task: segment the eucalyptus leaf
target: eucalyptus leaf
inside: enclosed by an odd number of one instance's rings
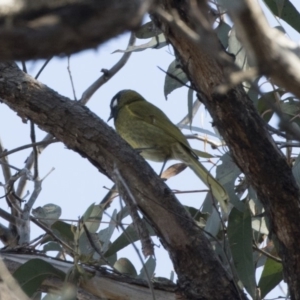
[[[260,79],[261,78],[256,78],[252,83],[250,87],[247,92],[248,97],[252,100],[256,108],[257,108],[258,99],[260,91],[259,93],[259,90],[258,83]]]
[[[195,149],[193,149],[193,151],[198,157],[205,158],[214,158],[215,156],[207,152],[202,151]]]
[[[273,0],[264,0],[265,3],[269,8],[273,14],[277,16],[283,20],[300,33],[300,16],[299,12],[292,3],[288,0],[275,1]]]
[[[61,245],[59,243],[55,242],[49,242],[43,246],[43,252],[54,251],[61,251],[62,249]]]
[[[263,94],[258,100],[257,105],[257,109],[259,113],[266,122],[269,122],[272,117],[274,113],[274,110],[270,108],[272,104],[276,103],[277,99],[275,94],[276,90],[274,91],[268,92]]]
[[[102,250],[104,254],[108,249],[112,235],[116,227],[116,220],[117,212],[116,208],[113,212],[109,225],[106,229],[102,230],[98,233],[99,238],[103,244],[102,245]]]
[[[169,65],[165,79],[164,88],[164,94],[166,98],[170,93],[176,89],[181,87],[189,81],[185,73],[182,69],[178,61],[176,59]],[[167,74],[171,74],[174,77],[178,79],[179,80],[174,79]]]
[[[229,33],[231,29],[231,28],[226,22],[222,21],[220,21],[220,22],[216,29],[215,30],[219,39],[221,42],[224,48],[227,49],[228,45]]]
[[[61,296],[60,295],[56,295],[48,293],[41,299],[44,300],[60,300],[61,298]]]
[[[290,98],[288,102],[281,102],[281,108],[283,112],[289,116],[294,118],[296,116],[300,113],[299,103],[298,101],[294,101]]]
[[[95,233],[89,233],[88,237],[86,232],[83,232],[80,236],[78,242],[78,248],[80,256],[80,260],[85,262],[89,262],[97,249],[99,253],[102,249],[101,248],[101,244],[99,240],[98,235]]]
[[[267,235],[269,234],[269,232],[265,219],[265,217],[253,217],[252,220],[252,228],[256,231],[262,234]]]
[[[237,196],[235,190],[235,181],[237,178],[241,173],[240,169],[237,166],[233,161],[233,160],[229,152],[226,152],[220,159],[222,163],[222,164],[217,166],[216,171],[216,178],[223,186],[227,192],[229,196],[230,201],[235,207],[241,211],[245,210],[244,209],[244,205]]]
[[[213,201],[211,193],[207,193],[203,203],[202,206],[201,212],[204,213],[209,213],[207,214],[211,215],[214,207],[213,206]]]
[[[92,204],[86,211],[83,216],[83,221],[85,224],[85,225],[89,232],[94,233],[98,230],[99,227],[101,222],[104,209],[105,205],[101,204],[97,205],[96,204]]]
[[[156,260],[151,256],[150,256],[140,271],[140,275],[139,273],[138,278],[146,280],[149,278],[147,277],[149,276],[150,280],[153,277],[156,266]],[[146,275],[148,274],[148,276]]]
[[[189,88],[188,91],[188,114],[189,124],[192,125],[193,117],[194,113],[193,115],[194,108],[193,101],[193,96],[194,90],[191,88]],[[196,101],[198,101],[197,99]]]
[[[116,253],[120,250],[124,248],[133,242],[134,242],[140,239],[136,231],[133,226],[133,224],[130,224],[120,236],[113,242],[109,248],[104,254],[105,257],[108,257]],[[151,226],[146,222],[146,226],[151,236],[155,236],[156,235]]]
[[[55,277],[64,280],[66,274],[60,270],[57,269],[47,262],[41,259],[32,259],[20,266],[13,274],[13,276],[17,281],[24,292],[30,297],[36,292],[44,280],[51,277]]]
[[[212,211],[212,212],[206,222],[204,230],[210,234],[209,236],[208,234],[206,238],[211,239],[211,236],[212,236],[216,237],[220,231],[221,225],[220,215],[219,214],[213,206]]]
[[[228,235],[229,243],[235,267],[239,277],[245,287],[247,291],[252,297],[254,300],[256,293],[255,268],[254,267],[252,245],[252,236],[251,217],[249,208],[246,205],[244,212],[239,211],[234,207],[229,215],[227,231]]]
[[[174,164],[169,167],[161,174],[161,178],[165,179],[166,180],[171,178],[172,177],[177,175],[183,171],[187,168],[187,165],[183,163],[178,163]]]
[[[258,199],[256,191],[254,190],[252,186],[249,186],[248,191],[248,199],[250,203],[252,200],[255,205],[254,215],[255,214],[261,214],[264,210],[263,206],[260,200]]]
[[[238,67],[242,70],[246,70],[250,68],[254,64],[249,64],[249,61],[247,57],[246,52],[243,46],[237,38],[235,28],[233,27],[230,32],[229,34],[228,45],[228,51],[233,54],[235,55],[235,62]]]
[[[209,219],[210,215],[209,213],[205,212],[205,213],[193,207],[188,206],[184,206],[184,207],[190,214],[192,218],[196,221],[198,226],[202,228],[204,228],[208,219]]]
[[[134,52],[138,52],[143,51],[150,48],[157,49],[159,49],[167,45],[166,39],[164,35],[165,34],[160,34],[157,36],[155,36],[147,43],[140,45],[129,46],[126,50],[117,50],[112,53],[121,53]]]
[[[47,204],[42,207],[38,207],[32,210],[32,215],[37,219],[44,224],[48,226],[50,226],[57,220],[58,220],[61,215],[62,212],[61,207],[55,204],[49,203],[51,204]]]
[[[129,259],[125,258],[119,258],[115,263],[113,266],[116,270],[123,274],[125,274],[129,275],[133,277],[135,277],[137,276],[137,272],[134,266]]]
[[[283,267],[281,263],[277,262],[270,258],[267,258],[261,277],[258,284],[259,287],[261,292],[261,297],[263,298],[279,284],[283,279]]]
[[[170,279],[173,283],[174,281],[174,271],[171,271],[170,275]]]
[[[242,70],[247,70],[254,66],[255,66],[255,62],[250,60],[250,57],[248,57],[245,49],[238,39],[236,35],[236,32],[234,27],[233,26],[229,34],[228,43],[228,52],[233,54],[235,57],[235,64]],[[248,92],[251,86],[252,85],[248,82],[243,82],[243,86],[246,92]]]
[[[178,127],[184,129],[193,130],[191,131],[199,132],[205,134],[210,135],[214,137],[219,138],[219,134],[218,136],[217,134],[213,132],[199,127],[186,125],[182,124],[179,124]]]
[[[56,221],[51,227],[53,231],[55,234],[56,235],[65,242],[72,247],[73,247],[74,243],[74,236],[73,232],[76,230],[76,226],[71,225],[61,221]],[[73,230],[72,228],[73,226]]]
[[[158,28],[155,25],[152,21],[151,21],[144,24],[135,32],[135,36],[140,39],[146,39],[151,38],[158,35],[162,33],[162,31]]]

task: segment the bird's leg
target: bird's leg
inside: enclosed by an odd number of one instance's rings
[[[167,162],[167,159],[165,159],[162,166],[160,173],[159,172],[159,176],[160,178],[162,174],[165,166]]]

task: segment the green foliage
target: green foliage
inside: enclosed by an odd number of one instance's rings
[[[164,89],[164,94],[166,98],[172,91],[185,85],[189,80],[184,72],[181,67],[179,62],[175,59],[169,66],[167,72],[167,74],[165,78]]]
[[[146,39],[154,37],[162,33],[160,29],[156,27],[152,21],[151,21],[144,24],[135,32],[135,36],[140,39]]]
[[[30,297],[38,290],[43,281],[49,277],[57,277],[64,281],[65,273],[55,268],[50,264],[41,259],[32,259],[22,265],[15,271],[13,275],[25,293]]]
[[[278,16],[278,17],[286,22],[297,31],[300,33],[300,15],[298,11],[292,3],[288,0],[276,0],[278,1],[270,0],[264,0],[265,4],[267,5],[274,15]]]
[[[260,280],[258,284],[259,287],[261,292],[261,297],[264,297],[278,285],[283,279],[283,270],[282,263],[277,262],[274,260],[270,258],[269,257],[266,261]]]
[[[109,249],[103,254],[107,257],[108,257],[116,253],[120,250],[124,248],[134,242],[139,240],[139,236],[134,228],[133,224],[130,224],[124,231],[111,245]],[[149,231],[150,235],[155,235],[154,231],[146,221],[146,226]]]
[[[137,274],[136,270],[134,266],[130,261],[129,259],[125,258],[120,258],[113,264],[114,269],[123,274],[125,274],[129,275],[136,278]]]
[[[253,258],[252,243],[253,245],[252,236],[251,219],[250,210],[246,207],[243,213],[235,208],[233,208],[229,216],[228,225],[228,238],[231,251],[235,267],[240,279],[248,293],[255,299],[256,289],[255,272]]]
[[[113,52],[115,53],[119,53],[134,52],[138,52],[143,51],[150,48],[155,49],[160,49],[165,46],[167,45],[167,43],[164,35],[163,34],[159,34],[159,35],[154,36],[150,41],[144,44],[135,46],[131,46],[129,47],[125,50],[117,50]]]
[[[153,257],[149,257],[145,264],[143,266],[141,270],[140,271],[140,275],[139,273],[138,278],[146,280],[149,278],[151,279],[153,277],[156,266],[156,261]]]
[[[228,41],[229,35],[231,28],[226,22],[222,21],[221,21],[216,29],[216,32],[218,37],[222,44],[225,49],[227,49],[228,45]]]

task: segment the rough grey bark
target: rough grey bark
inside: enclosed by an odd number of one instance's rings
[[[143,17],[150,5],[150,1],[134,0],[127,1],[111,0],[88,0],[40,1],[22,0],[20,6],[13,2],[11,7],[0,6],[0,61],[9,60],[25,60],[41,58],[49,58],[55,55],[68,55],[85,49],[96,48],[102,43],[115,36],[125,32],[127,30],[134,30],[139,26]]]

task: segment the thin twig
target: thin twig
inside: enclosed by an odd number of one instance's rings
[[[267,129],[271,132],[275,134],[284,138],[288,138],[287,137],[286,133],[283,132],[278,129],[277,129],[273,127],[267,123],[266,122]]]
[[[117,180],[116,185],[121,184],[126,191],[129,197],[128,200],[132,200],[130,201],[126,201],[127,206],[129,209],[130,215],[133,220],[134,227],[137,232],[142,244],[142,251],[145,257],[149,256],[154,255],[154,251],[153,244],[152,240],[151,240],[149,232],[145,224],[138,214],[138,209],[135,198],[131,192],[131,191],[126,182],[120,173],[118,169],[115,169],[114,172],[116,176],[115,176]]]
[[[211,191],[206,189],[202,190],[196,190],[182,191],[174,189],[171,191],[175,194],[184,194],[195,193],[199,193],[208,192]]]
[[[99,250],[92,237],[90,232],[88,230],[84,222],[83,223],[83,227],[87,237],[92,247],[104,262],[110,267],[118,274],[123,274],[116,269],[111,264],[104,256],[102,252],[100,251]]]
[[[16,217],[11,214],[0,208],[0,217],[14,225],[18,222],[22,221],[22,220]],[[24,222],[25,224],[25,221]]]
[[[38,179],[35,179],[34,182],[34,190],[30,197],[30,198],[26,204],[25,205],[23,211],[22,217],[24,220],[28,220],[30,212],[41,191],[42,189],[42,181]]]
[[[30,220],[35,224],[42,229],[48,234],[56,241],[61,244],[61,245],[67,249],[73,254],[74,254],[74,250],[67,244],[59,238],[45,225],[34,218],[35,217],[30,216]]]
[[[11,172],[11,168],[15,168],[14,167],[9,165],[8,159],[6,155],[2,156],[1,155],[0,162],[1,166],[5,182],[5,184],[9,182],[9,181],[12,176]],[[15,205],[16,206],[20,207],[20,203],[17,201],[16,200],[11,193],[11,191],[6,185],[5,192],[6,196],[6,200],[9,206],[11,207],[12,211],[12,215],[16,217],[19,217],[19,210],[14,208]],[[5,150],[2,144],[1,138],[0,140],[0,155],[5,152]],[[10,204],[14,203],[14,207]]]
[[[7,151],[6,150],[1,154],[0,155],[0,159],[5,156],[7,156],[11,154],[15,153],[19,151],[34,147],[35,146],[46,145],[46,146],[53,143],[60,142],[59,140],[55,139],[48,141],[42,141],[34,143],[27,144],[23,146],[21,146],[17,148]]]
[[[196,99],[193,104],[192,113],[192,120],[198,111],[201,105],[201,102],[197,99]],[[182,120],[177,123],[177,126],[182,125],[186,125],[190,123],[190,121],[189,114],[187,114]]]
[[[216,148],[218,147],[225,146],[225,142],[219,142],[212,140],[208,139],[205,135],[205,137],[203,137],[198,134],[188,134],[190,135],[186,135],[184,136],[188,139],[196,139],[204,142],[211,145],[212,146]]]
[[[70,67],[70,56],[68,56],[68,63],[67,68],[71,84],[73,93],[74,99],[75,100],[77,101],[76,92],[75,93],[75,88],[72,75]]]
[[[22,64],[22,68],[23,72],[27,73],[27,69],[25,61],[22,61],[21,64]]]
[[[181,84],[182,85],[190,89],[193,89],[193,87],[189,85],[188,85],[181,80],[176,76],[172,74],[169,72],[165,71],[161,68],[158,65],[158,69],[160,69],[160,70],[171,78],[175,80]]]
[[[300,147],[300,143],[292,142],[275,142],[279,148],[279,149],[287,147]]]
[[[131,52],[127,52],[125,53],[124,53],[120,60],[109,70],[102,70],[103,74],[103,75],[98,78],[93,84],[84,91],[81,97],[80,102],[85,105],[96,91],[105,83],[113,77],[126,63],[131,55]],[[133,45],[135,41],[135,37],[134,33],[132,33],[129,40],[128,46],[127,48]]]
[[[261,249],[254,243],[253,244],[253,249],[271,259],[277,262],[282,263],[282,260],[281,259],[276,257],[265,251]]]
[[[20,171],[22,170],[18,168],[13,166],[14,165],[11,165],[5,162],[0,161],[0,164],[3,166],[8,166],[10,168],[15,170],[19,172]]]
[[[48,59],[44,62],[44,63],[41,68],[38,72],[35,77],[35,79],[39,79],[38,78],[44,69],[50,61],[52,58],[52,57]]]
[[[33,178],[36,179],[37,179],[39,175],[38,168],[38,153],[37,146],[34,145],[33,147],[34,159],[34,174]],[[35,126],[33,122],[33,121],[30,120],[30,136],[32,144],[35,144],[36,142]]]
[[[17,188],[16,193],[21,198],[24,191],[26,186],[27,179],[24,175],[20,180]],[[43,142],[46,142],[42,144],[41,143],[38,150],[40,154],[41,152],[41,151],[47,147],[47,143],[45,143],[54,139],[54,137],[50,134],[48,134],[44,137]],[[34,154],[32,151],[31,153],[27,159],[26,160],[25,168],[29,170],[32,168],[34,160]]]
[[[146,268],[140,253],[136,246],[130,237],[125,230],[125,229],[121,223],[118,223],[118,225],[123,231],[126,236],[127,240],[128,239],[135,250],[143,266],[145,272],[149,287],[151,291],[153,299],[153,300],[157,299],[155,297],[153,285],[151,281],[151,279],[147,269]],[[121,183],[123,187],[126,191],[128,196],[127,200],[131,200],[126,203],[129,206],[130,210],[130,215],[132,212],[133,204],[136,205],[136,202],[130,190],[125,181],[121,175],[118,169],[115,168],[114,171],[116,177],[119,182],[120,183]],[[145,227],[145,223],[142,223],[143,230],[144,234],[146,229],[147,234],[149,235],[148,229]],[[141,239],[141,243],[143,244],[144,237],[141,237],[140,234],[139,230],[137,231]],[[135,215],[133,218],[133,225],[138,225],[134,222],[136,221]],[[135,226],[135,229],[140,228],[141,222],[139,222],[139,226]],[[120,198],[120,204],[121,202],[121,196]],[[117,219],[113,221],[117,222]],[[151,239],[149,236],[150,241],[151,243]],[[132,202],[133,203],[128,203],[128,202]]]

